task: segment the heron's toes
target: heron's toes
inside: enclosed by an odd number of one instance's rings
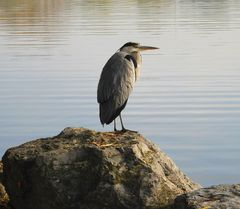
[[[138,133],[138,131],[136,131],[128,129],[123,128],[121,131],[122,132],[129,132]]]

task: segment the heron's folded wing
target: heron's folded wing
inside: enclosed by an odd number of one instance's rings
[[[127,54],[128,53],[121,52],[117,52],[110,58],[104,67],[102,72],[98,86],[97,97],[98,102],[100,103],[104,103],[110,100],[114,99],[114,102],[116,106],[120,106],[124,104],[128,98],[132,90],[134,82],[135,82],[135,72],[134,63],[130,60],[126,58]]]

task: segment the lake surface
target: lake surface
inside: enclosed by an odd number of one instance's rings
[[[147,45],[160,47],[159,51],[151,51],[143,53],[143,66],[141,78],[136,85],[123,114],[124,123],[127,128],[136,130],[156,143],[174,159],[178,166],[194,180],[205,186],[213,184],[240,182],[240,87],[240,0],[234,0],[181,0],[161,0],[146,1],[140,0],[118,1],[52,0],[0,0],[0,155],[2,156],[8,148],[36,138],[57,135],[64,127],[85,127],[102,131],[108,131],[113,129],[112,125],[102,128],[98,116],[98,105],[96,101],[96,90],[99,77],[103,66],[109,57],[126,42],[135,41]]]

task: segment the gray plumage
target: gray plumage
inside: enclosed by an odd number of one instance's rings
[[[140,44],[132,42],[128,42],[119,49],[107,62],[103,68],[98,85],[97,96],[97,100],[99,104],[100,113],[99,113],[101,124],[110,124],[114,119],[114,130],[116,130],[115,118],[119,116],[122,124],[122,131],[126,130],[123,125],[121,117],[121,111],[123,110],[132,91],[134,84],[139,77],[141,68],[141,58],[140,51],[154,49],[158,49],[154,47],[140,46]]]

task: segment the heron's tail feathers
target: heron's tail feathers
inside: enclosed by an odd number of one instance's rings
[[[104,127],[104,124],[108,124],[112,122],[115,119],[111,117],[113,117],[113,111],[111,111],[111,108],[110,108],[108,103],[103,103],[105,104],[100,104],[99,111],[100,109],[100,116],[99,114],[101,123]]]
[[[119,116],[119,115],[126,105],[127,103],[127,101],[125,101],[124,104],[119,107],[120,106],[115,105],[111,102],[108,102],[100,104],[99,108],[100,112],[100,120],[103,126],[106,122],[106,124],[110,124],[115,118]]]

